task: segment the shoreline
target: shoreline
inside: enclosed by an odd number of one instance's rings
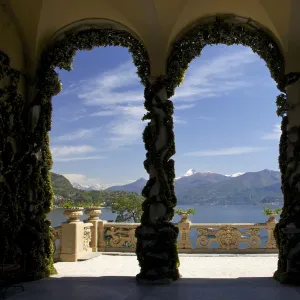
[[[266,203],[248,204],[197,204],[182,204],[178,203],[176,206],[176,207],[185,206],[193,206],[191,207],[198,206],[235,206],[283,206],[283,203],[277,203],[273,202],[275,203]],[[53,209],[60,208],[65,208],[62,206],[53,205]],[[101,209],[111,209],[111,206],[107,206],[105,207],[98,207]],[[83,208],[85,208],[84,206]]]

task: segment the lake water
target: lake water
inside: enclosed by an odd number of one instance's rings
[[[220,206],[222,205],[204,206],[198,206],[193,206],[196,210],[196,214],[189,217],[192,223],[261,223],[266,222],[267,218],[262,212],[263,206],[247,206],[242,205],[234,206],[236,205]],[[63,215],[64,208],[56,208],[49,213],[48,218],[51,222],[53,227],[58,226],[62,223],[66,221],[66,219]],[[104,220],[110,221],[108,220],[114,221],[116,217],[116,214],[112,213],[109,208],[102,208],[100,218]],[[197,234],[196,229],[192,229],[190,235],[190,239],[192,243],[193,247],[198,247],[196,244],[196,240]],[[262,242],[261,246],[262,248],[264,243],[267,239],[267,234],[266,230],[262,229],[261,232],[261,238]],[[172,222],[178,222],[181,218],[176,214]],[[180,208],[187,209],[193,207],[189,206],[182,205],[177,207]],[[87,219],[87,215],[83,215],[80,219],[83,220]],[[245,244],[238,247],[241,248],[245,248]],[[272,206],[273,209],[278,208],[278,206]],[[218,247],[215,243],[212,248]]]
[[[224,206],[219,205],[205,206],[193,206],[196,210],[196,214],[189,217],[190,221],[194,223],[261,223],[266,221],[267,217],[262,213],[263,207],[261,206],[232,205]],[[58,226],[62,223],[66,221],[66,219],[63,214],[64,208],[56,208],[49,213],[48,218],[51,222],[53,227]],[[111,212],[110,208],[102,208],[100,218],[103,220],[110,220],[114,221],[117,215]],[[181,218],[176,214],[172,222],[178,222]],[[180,208],[187,209],[193,207],[189,206],[182,205],[177,207]],[[83,220],[87,219],[87,215],[83,215],[80,219]],[[278,208],[278,206],[272,206],[273,209]]]

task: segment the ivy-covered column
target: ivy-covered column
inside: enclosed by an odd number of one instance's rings
[[[10,64],[10,59],[4,52],[0,51],[0,264],[5,263],[15,263],[22,264],[23,258],[22,248],[20,242],[20,231],[24,224],[23,202],[26,197],[26,185],[24,179],[26,180],[26,174],[24,166],[22,165],[24,138],[25,129],[22,116],[23,114],[25,103],[22,93],[22,83],[24,83],[24,77],[21,72],[12,68]]]
[[[277,106],[278,104],[278,112],[282,117],[282,134],[280,142],[280,148],[279,163],[282,176],[282,189],[284,196],[284,205],[280,220],[276,226],[274,234],[279,250],[278,269],[273,276],[282,283],[300,284],[300,73],[288,73],[284,80],[286,95],[282,94],[278,97]]]
[[[20,239],[22,244],[22,251],[26,254],[25,263],[25,272],[27,280],[34,280],[43,278],[56,273],[53,264],[53,235],[50,227],[51,223],[46,217],[51,210],[52,206],[53,195],[50,178],[50,170],[52,167],[52,161],[50,149],[49,135],[48,133],[51,129],[52,100],[51,96],[60,91],[60,85],[57,74],[54,70],[44,68],[42,63],[39,70],[36,74],[35,80],[28,87],[28,102],[25,116],[26,126],[26,150],[28,154],[24,163],[27,167],[27,175],[26,186],[28,194],[24,203],[23,210],[25,217],[25,223],[22,229],[22,234]]]
[[[168,100],[165,81],[162,77],[149,80],[145,89],[145,107],[148,112],[142,120],[150,120],[143,134],[143,138],[147,152],[144,166],[149,175],[149,179],[142,192],[145,199],[143,206],[143,214],[141,220],[141,224],[136,230],[137,243],[136,252],[141,270],[137,277],[138,282],[169,283],[179,278],[179,270],[178,272],[179,263],[177,245],[178,228],[171,221],[174,215],[174,208],[177,202],[174,190],[174,180],[175,176],[174,167],[174,162],[171,158],[175,153],[175,148],[173,126],[173,105],[172,101]]]

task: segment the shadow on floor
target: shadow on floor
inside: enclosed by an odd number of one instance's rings
[[[291,299],[300,299],[300,287],[296,287],[279,284],[271,278],[264,277],[227,279],[228,278],[183,278],[169,285],[140,285],[136,283],[135,277],[119,276],[106,276],[102,277],[75,277],[49,278],[24,284],[25,289],[24,293],[13,289],[7,291],[6,299],[13,300],[70,300],[129,300],[175,300],[179,299],[188,300],[195,300],[199,299],[204,300],[261,300],[270,299],[274,300]]]

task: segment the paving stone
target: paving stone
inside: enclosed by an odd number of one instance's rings
[[[141,285],[136,282],[135,275],[139,273],[139,267],[135,255],[100,255],[89,260],[74,263],[60,262],[55,264],[58,274],[49,278],[24,284],[25,288],[24,292],[13,290],[7,292],[7,299],[16,300],[57,300],[61,299],[84,300],[161,300],[176,299],[209,300],[261,300],[270,299],[274,300],[291,299],[300,299],[300,287],[281,285],[272,279],[273,273],[276,269],[277,261],[277,255],[208,255],[180,255],[180,273],[184,277],[168,285]]]

